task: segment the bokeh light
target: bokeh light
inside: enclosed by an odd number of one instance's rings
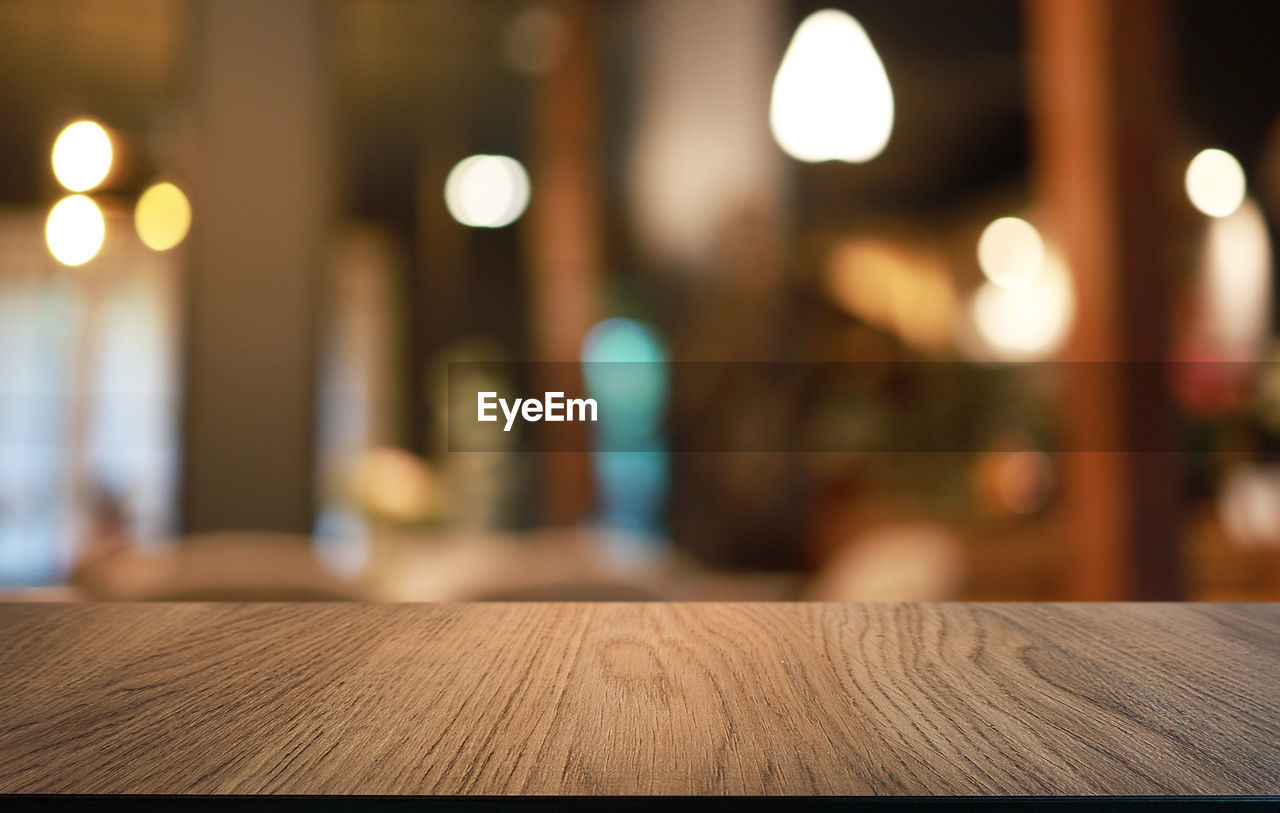
[[[1044,359],[1060,348],[1068,333],[1075,313],[1075,298],[1070,277],[1063,263],[1051,252],[1046,252],[1046,259],[1041,272],[1027,286],[1017,289],[1008,289],[986,281],[971,301],[974,324],[990,356],[999,361],[1030,361]]]
[[[977,252],[980,267],[985,275],[992,283],[1007,289],[1018,289],[1026,287],[1041,271],[1044,264],[1045,252],[1043,241],[1038,231],[1027,221],[1014,217],[1002,217],[995,220],[985,228],[979,240]]]
[[[146,246],[157,251],[164,251],[176,247],[185,237],[191,224],[191,211],[187,196],[173,183],[162,182],[149,187],[139,198],[135,211],[135,226],[139,237]]]
[[[868,236],[850,239],[836,246],[828,257],[826,280],[827,293],[833,302],[851,315],[897,335],[908,344],[925,351],[940,351],[950,344],[954,334],[958,300],[944,256],[926,246]]]
[[[73,195],[63,199],[54,206],[47,219],[45,233],[47,245],[53,256],[60,262],[69,266],[78,266],[90,261],[99,251],[105,238],[105,220],[97,204],[91,199],[83,195]]]
[[[1252,361],[1262,352],[1266,344],[1271,318],[1272,286],[1272,253],[1266,218],[1255,200],[1247,198],[1231,215],[1210,221],[1205,235],[1199,290],[1204,337],[1214,352],[1231,361]]]
[[[894,122],[894,97],[885,69],[866,32],[854,18],[842,11],[827,9],[810,14],[798,27],[779,68],[772,90],[770,122],[774,138],[782,149],[793,158],[807,162],[834,160],[865,163],[880,154],[888,142]]]
[[[1235,544],[1243,548],[1280,547],[1280,469],[1273,465],[1239,464],[1225,473],[1218,498],[1218,510],[1228,537]]]
[[[1185,177],[1185,187],[1192,204],[1201,212],[1212,217],[1226,217],[1234,213],[1244,201],[1246,190],[1245,174],[1240,164],[1231,154],[1219,149],[1205,149],[1195,156],[1188,166]]]
[[[113,150],[109,134],[94,121],[82,120],[67,126],[58,136],[53,146],[52,163],[55,178],[67,189],[74,192],[83,192],[98,186],[106,177],[112,167]]]
[[[434,474],[425,461],[409,452],[389,447],[380,447],[369,450],[356,460],[350,474],[350,486],[356,504],[368,513],[382,520],[404,524],[422,523],[432,518],[439,507],[439,487]]]
[[[530,182],[524,167],[513,158],[499,155],[474,155],[465,159],[455,166],[447,178],[445,188],[445,201],[450,214],[461,224],[473,227],[496,228],[506,226],[518,219],[527,207],[530,196]]]

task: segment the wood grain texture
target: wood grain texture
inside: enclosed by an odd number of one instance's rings
[[[1169,605],[501,604],[452,605],[258,604],[92,605],[0,605],[0,792],[479,794],[1280,794],[1280,605]]]

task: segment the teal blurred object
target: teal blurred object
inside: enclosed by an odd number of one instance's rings
[[[670,480],[667,444],[663,429],[669,391],[670,374],[666,349],[657,333],[644,323],[628,318],[611,318],[596,324],[584,340],[581,357],[586,394],[598,402],[600,419],[593,425],[593,467],[600,500],[600,519],[605,526],[638,531],[653,537],[665,537],[663,516]]]

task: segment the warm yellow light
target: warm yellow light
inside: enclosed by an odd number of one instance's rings
[[[409,452],[392,448],[375,448],[364,453],[356,462],[351,474],[351,483],[357,503],[364,509],[381,518],[402,523],[420,522],[429,518],[438,507],[439,489],[434,475],[427,463]]]
[[[1197,154],[1188,166],[1185,177],[1185,188],[1192,203],[1200,212],[1213,217],[1226,217],[1234,213],[1244,201],[1246,190],[1245,174],[1240,164],[1231,154],[1219,149],[1206,149]]]
[[[135,210],[135,227],[140,238],[145,245],[156,251],[163,251],[173,248],[185,238],[191,224],[191,209],[185,194],[172,183],[162,182],[149,187],[140,197]]]
[[[1001,361],[1030,361],[1045,358],[1058,349],[1065,339],[1074,316],[1075,300],[1070,277],[1064,265],[1051,254],[1047,254],[1043,269],[1027,285],[1018,289],[1004,288],[989,282],[983,284],[973,299],[973,320],[989,355]]]
[[[51,211],[47,220],[45,234],[48,247],[58,261],[69,266],[77,266],[86,263],[96,255],[102,246],[105,234],[105,223],[102,213],[94,201],[83,195],[73,195],[58,202]]]
[[[981,269],[989,280],[1002,288],[1019,289],[1027,286],[1041,271],[1045,257],[1044,244],[1038,231],[1027,221],[1014,217],[1003,217],[995,220],[986,227],[979,240],[977,253]]]
[[[64,129],[55,141],[52,156],[53,171],[58,181],[71,192],[82,192],[94,188],[104,180],[111,168],[113,153],[110,137],[98,123],[86,120],[73,123]]]
[[[522,215],[530,199],[530,182],[524,167],[513,158],[499,155],[474,155],[465,159],[455,166],[447,178],[445,188],[445,202],[450,213],[459,223],[474,227],[498,228],[512,223]]]
[[[828,259],[826,282],[828,293],[834,302],[852,315],[878,327],[894,332],[910,345],[928,351],[941,350],[952,340],[955,325],[956,297],[950,274],[943,257],[928,247],[873,237],[857,237],[837,246]]]
[[[894,119],[894,99],[885,69],[866,32],[854,18],[842,11],[827,9],[810,14],[798,27],[780,65],[772,90],[770,122],[774,138],[782,149],[795,159],[808,162],[835,160],[863,163],[877,157],[889,141]]]

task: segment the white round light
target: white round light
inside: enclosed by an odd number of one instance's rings
[[[1222,218],[1232,215],[1243,203],[1246,191],[1246,181],[1244,172],[1240,164],[1231,154],[1219,149],[1206,149],[1197,154],[1188,166],[1185,177],[1185,187],[1192,204],[1201,212],[1212,217]]]
[[[64,129],[55,141],[52,156],[52,165],[56,179],[67,189],[74,192],[86,191],[95,187],[105,179],[111,168],[113,153],[110,137],[98,123],[86,120],[73,123]]]
[[[1002,288],[1015,289],[1026,287],[1040,272],[1044,264],[1045,254],[1044,244],[1038,231],[1027,221],[1014,217],[1001,217],[989,224],[983,232],[978,242],[978,258],[981,269],[989,280]]]
[[[105,223],[102,213],[96,203],[84,195],[74,195],[59,201],[52,209],[47,220],[45,234],[48,247],[58,261],[69,266],[82,265],[96,256],[103,243],[105,235]]]
[[[497,155],[475,155],[465,159],[455,166],[448,176],[445,186],[445,201],[450,214],[461,224],[474,227],[496,228],[508,225],[518,219],[527,207],[530,196],[530,181],[524,167],[513,158]]]

